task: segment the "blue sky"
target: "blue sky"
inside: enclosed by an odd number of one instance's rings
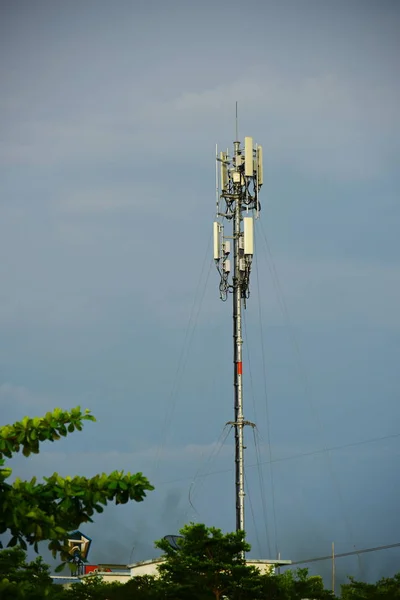
[[[0,34],[0,183],[0,328],[0,402],[4,423],[54,407],[88,406],[99,419],[82,433],[45,448],[38,458],[14,460],[15,475],[93,473],[115,469],[145,472],[157,488],[143,504],[110,509],[84,530],[93,538],[92,561],[147,559],[154,555],[152,540],[175,531],[191,518],[232,531],[234,520],[232,435],[221,449],[218,443],[224,425],[232,416],[230,308],[218,300],[218,279],[211,260],[210,234],[215,202],[214,151],[233,142],[235,101],[239,102],[239,135],[252,135],[265,149],[265,175],[251,297],[246,315],[246,417],[258,420],[260,457],[269,464],[247,470],[254,521],[248,503],[247,526],[255,557],[276,553],[293,561],[328,552],[334,540],[337,552],[398,542],[400,489],[395,476],[399,455],[400,413],[397,369],[400,343],[399,144],[400,85],[397,72],[399,7],[395,1],[318,2],[314,1],[185,2],[19,1],[1,3]],[[393,573],[398,555],[393,551],[337,564],[339,572],[371,577]],[[247,463],[256,464],[255,446],[249,431]],[[265,506],[261,502],[260,477],[265,487]]]

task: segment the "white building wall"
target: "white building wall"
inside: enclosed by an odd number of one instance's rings
[[[138,563],[134,565],[130,565],[130,571],[131,577],[138,576],[148,575],[152,575],[157,576],[158,574],[158,568],[157,570],[158,565],[164,561],[161,559],[156,559],[153,561],[146,561],[142,563]]]
[[[129,572],[122,572],[114,571],[108,572],[99,570],[95,573],[102,577],[105,583],[110,583],[115,582],[126,583],[131,577],[148,575],[153,576],[158,576],[158,566],[165,560],[161,558],[154,559],[133,564],[128,566]],[[259,560],[248,560],[247,565],[256,567],[262,574],[270,572],[274,573],[276,565],[275,562]],[[83,581],[92,574],[88,574],[80,577]],[[64,584],[65,588],[72,584],[69,582]],[[290,561],[285,561],[289,564],[290,564]]]
[[[158,575],[158,570],[157,568],[163,561],[162,557],[154,560],[145,561],[141,563],[137,563],[132,565],[129,565],[131,576],[153,575],[156,576]],[[254,566],[263,574],[270,572],[270,573],[274,573],[276,564],[272,562],[260,560],[248,560],[247,563],[250,566]]]
[[[112,583],[114,582],[125,583],[131,579],[130,572],[124,572],[122,573],[117,571],[111,572],[105,572],[97,571],[99,572],[94,572],[83,575],[79,577],[85,584],[85,580],[90,579],[91,576],[96,575],[101,577],[104,583]]]
[[[111,583],[116,582],[125,583],[131,579],[131,575],[128,573],[120,573],[116,572],[106,573],[102,572],[97,574],[101,577],[102,577],[104,583]]]
[[[249,560],[245,563],[249,566],[253,566],[257,568],[260,572],[262,574],[270,573],[274,573],[275,571],[275,564],[268,563],[264,561],[258,560],[253,561]]]

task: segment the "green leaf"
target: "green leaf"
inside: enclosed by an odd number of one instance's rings
[[[22,538],[19,539],[19,543],[20,547],[24,550],[27,550],[27,545],[24,539]]]
[[[16,477],[12,485],[4,482],[11,473],[11,469],[5,466],[4,457],[10,458],[17,452],[22,451],[24,457],[39,452],[41,443],[47,440],[53,442],[76,429],[81,431],[85,420],[96,420],[87,410],[83,415],[79,407],[68,412],[58,409],[41,417],[30,418],[26,417],[20,422],[0,428],[0,534],[9,532],[11,545],[31,545],[37,550],[40,540],[48,540],[48,546],[54,555],[66,556],[65,539],[68,532],[78,529],[82,523],[92,522],[93,514],[102,512],[108,502],[125,503],[131,498],[135,501],[142,501],[149,490],[153,489],[149,482],[141,473],[136,475],[125,474],[121,471],[115,471],[109,475],[102,473],[89,478],[79,476],[62,478],[56,472],[50,477],[44,477],[41,483],[34,478],[26,482]]]
[[[26,518],[37,518],[37,516],[38,516],[36,511],[34,510],[29,511],[26,515],[25,514]]]

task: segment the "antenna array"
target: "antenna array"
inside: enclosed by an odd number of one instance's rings
[[[262,146],[253,147],[253,139],[245,136],[244,148],[240,148],[240,142],[234,142],[234,152],[231,158],[228,151],[219,153],[216,158],[217,204],[217,219],[214,223],[214,259],[221,277],[220,286],[220,296],[223,301],[227,300],[228,293],[234,291],[234,282],[230,280],[231,266],[231,249],[230,240],[238,241],[239,259],[239,269],[236,275],[239,282],[241,296],[245,301],[249,296],[249,278],[254,247],[253,238],[253,229],[254,217],[258,218],[260,209],[259,192],[263,182],[263,159]],[[239,212],[240,227],[230,236],[226,236],[224,232],[224,222],[234,221],[237,212]],[[224,203],[221,211],[221,199]],[[246,216],[242,217],[245,210]]]

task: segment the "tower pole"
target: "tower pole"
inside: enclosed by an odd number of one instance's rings
[[[242,349],[243,345],[242,330],[242,292],[240,264],[240,241],[242,234],[241,226],[242,216],[242,191],[240,183],[234,183],[234,189],[235,201],[233,223],[234,266],[233,281],[233,335],[234,389],[234,420],[235,442],[235,476],[236,498],[236,530],[245,531],[245,512],[244,501],[245,497],[244,480],[244,430],[242,368]],[[234,146],[235,163],[238,163],[239,149],[239,142],[235,141]]]
[[[249,284],[254,246],[253,232],[254,218],[258,218],[260,207],[258,194],[263,182],[262,146],[253,147],[252,137],[246,137],[243,148],[238,140],[234,142],[233,155],[230,156],[228,151],[220,153],[216,161],[220,163],[220,175],[217,179],[217,219],[214,223],[214,258],[220,277],[220,298],[225,302],[230,292],[233,297],[233,352],[234,374],[234,420],[227,423],[234,427],[235,437],[235,472],[236,530],[245,531],[245,498],[244,427],[248,425],[254,427],[254,424],[244,419],[243,399],[243,374],[242,351],[243,347],[242,326],[242,312],[246,305],[246,300],[249,296]],[[233,269],[231,274],[231,240],[233,244]],[[225,235],[225,224],[231,227],[231,235]],[[224,200],[224,207],[219,201]]]

